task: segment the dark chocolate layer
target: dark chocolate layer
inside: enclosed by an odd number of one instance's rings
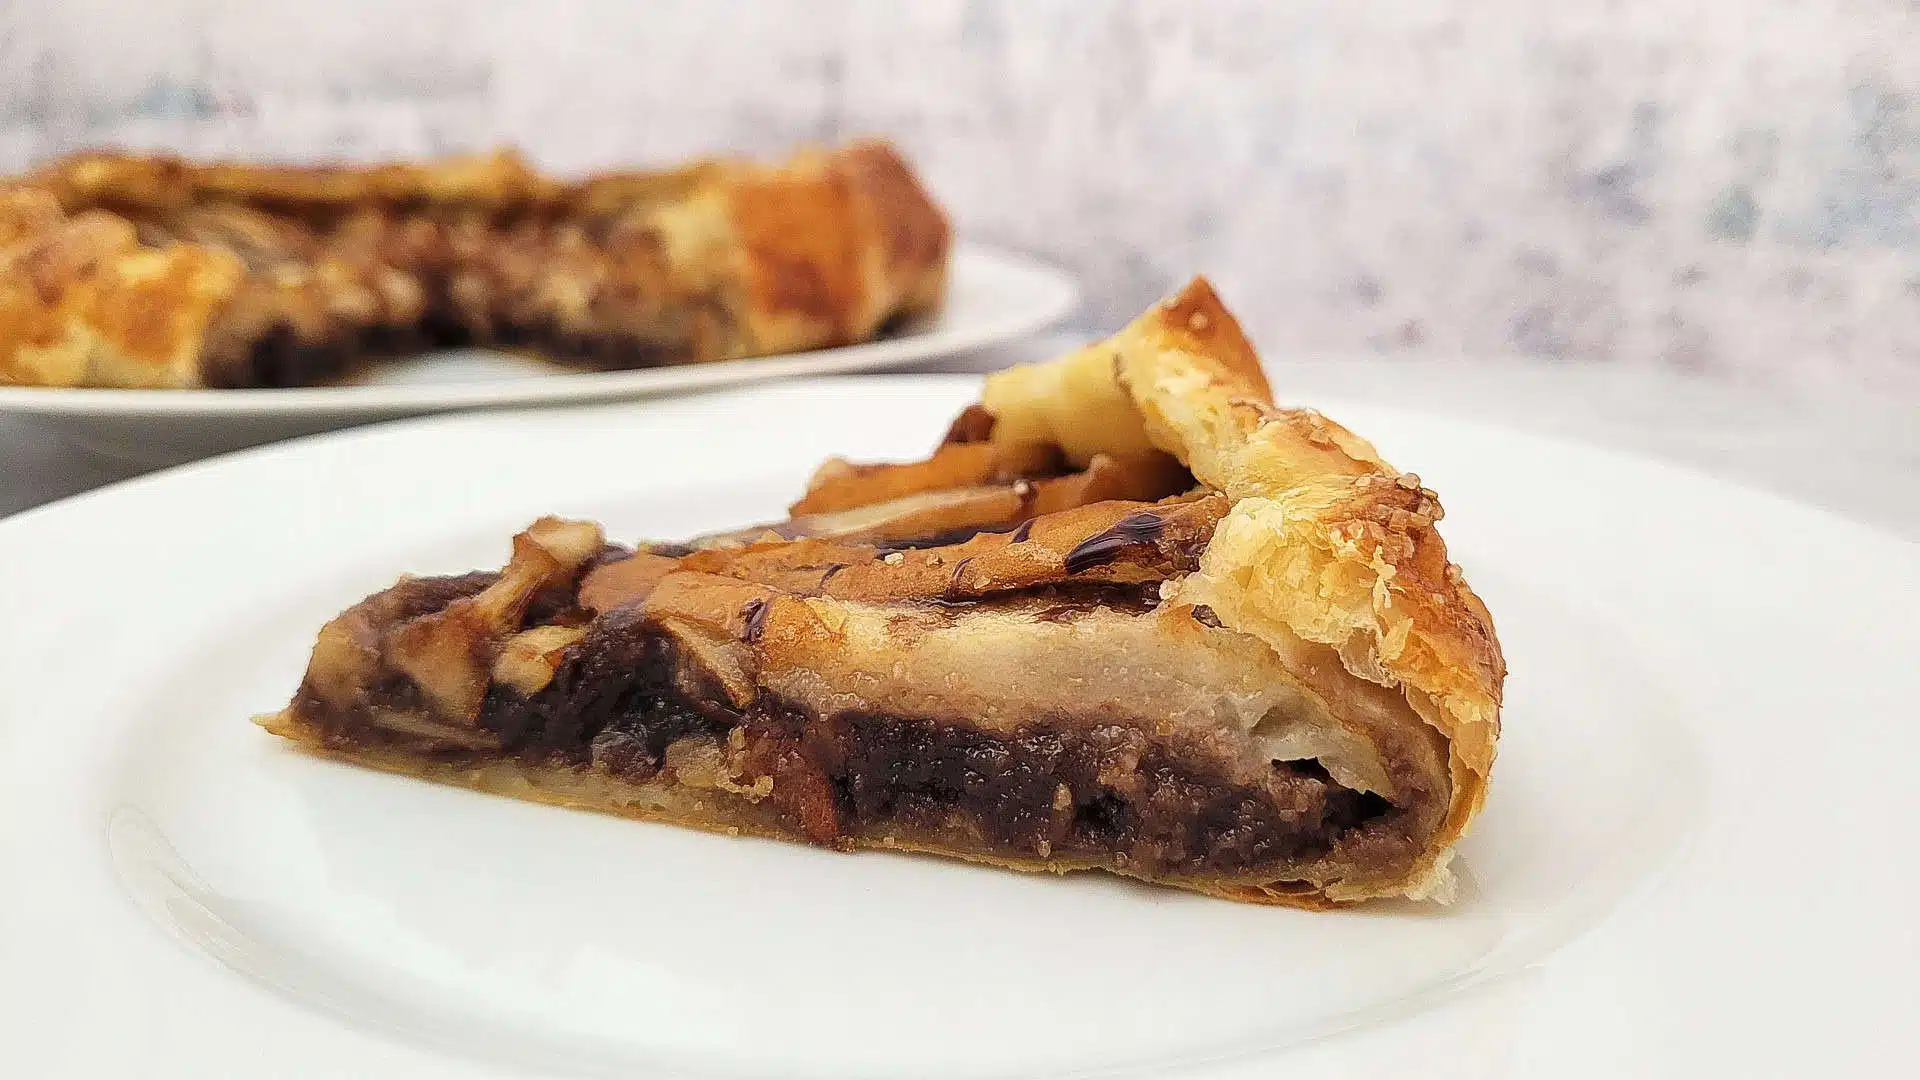
[[[706,740],[729,755],[742,785],[772,776],[773,804],[793,829],[819,844],[960,827],[976,836],[986,852],[1010,857],[1074,856],[1115,859],[1144,873],[1253,875],[1325,856],[1341,841],[1350,854],[1358,844],[1386,863],[1412,854],[1394,808],[1380,797],[1340,787],[1316,762],[1276,762],[1263,778],[1235,777],[1177,740],[1153,737],[1141,718],[1038,717],[1014,730],[986,729],[955,719],[847,711],[824,716],[764,693],[746,710],[736,709],[673,640],[635,607],[594,617],[583,639],[568,649],[550,684],[530,697],[496,684],[487,695],[478,721],[501,741],[500,751],[441,750],[439,756],[470,760],[497,756],[608,771],[634,781],[651,780],[667,766],[667,747],[686,738]],[[396,619],[411,618],[485,586],[486,575],[452,579],[417,579],[398,586],[388,609]],[[362,716],[325,713],[317,696],[303,695],[296,707],[342,742],[394,739]],[[383,681],[370,705],[403,708],[417,704],[403,678]]]

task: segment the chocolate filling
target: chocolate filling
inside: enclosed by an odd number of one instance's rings
[[[479,343],[489,342],[510,347],[526,348],[548,356],[572,361],[581,366],[607,371],[649,368],[690,362],[696,355],[690,342],[658,340],[612,331],[588,332],[566,330],[556,325],[516,324],[496,315],[491,333],[484,338],[469,337]],[[436,342],[443,347],[451,343]]]
[[[1285,875],[1286,868],[1326,855],[1339,843],[1348,855],[1364,849],[1372,866],[1402,860],[1412,852],[1395,808],[1379,796],[1345,789],[1314,761],[1275,762],[1266,777],[1232,776],[1193,746],[1149,735],[1150,725],[1135,717],[1040,716],[1012,730],[988,729],[952,719],[844,711],[822,716],[763,692],[748,710],[738,710],[666,633],[633,607],[594,617],[544,689],[528,697],[498,684],[489,689],[478,722],[501,740],[500,751],[435,750],[442,758],[467,762],[505,754],[532,763],[602,769],[636,782],[651,779],[667,767],[668,746],[692,737],[732,751],[740,783],[772,777],[772,804],[791,828],[817,843],[962,832],[983,851],[1007,857],[1084,857],[1108,860],[1154,874]],[[389,611],[398,618],[412,617],[485,586],[490,575],[404,582]],[[330,713],[319,696],[303,692],[296,706],[340,742],[395,739],[355,709]],[[389,708],[418,706],[412,686],[396,676],[374,686],[365,704]],[[1040,617],[1071,618],[1076,604]]]
[[[545,250],[558,242],[542,215],[413,213],[397,206],[382,217],[372,258],[357,245],[341,246],[349,215],[324,207],[278,208],[276,218],[263,224],[253,209],[215,201],[181,215],[134,206],[112,207],[132,220],[142,243],[160,248],[183,242],[209,244],[239,256],[255,279],[342,255],[363,275],[345,295],[329,287],[293,301],[269,300],[265,320],[244,319],[240,337],[211,345],[204,376],[209,385],[224,388],[306,386],[331,382],[371,359],[400,357],[427,349],[487,345],[526,349],[590,370],[628,370],[686,363],[727,353],[734,332],[725,306],[710,302],[670,323],[659,318],[642,280],[627,280],[615,272],[632,254],[630,242],[602,235],[594,269],[571,271],[595,290],[590,328],[582,328],[579,316],[527,295],[530,282],[550,272]],[[373,289],[372,268],[407,279],[421,294],[424,309],[409,316],[342,314],[332,302]],[[703,352],[702,335],[712,339]]]
[[[1266,784],[1237,783],[1131,724],[1069,725],[1041,720],[1010,733],[920,718],[868,713],[842,713],[821,720],[798,710],[774,710],[748,720],[754,737],[796,740],[831,786],[837,818],[847,832],[870,836],[898,825],[936,830],[957,816],[1002,854],[1118,857],[1151,873],[1199,872],[1237,874],[1326,855],[1337,836],[1389,811],[1384,799],[1339,788],[1322,772],[1277,762]]]
[[[544,355],[600,370],[627,370],[685,363],[692,358],[691,349],[683,344],[659,343],[615,333],[583,334],[551,328],[502,326],[488,339],[444,321],[423,323],[420,327],[373,327],[342,332],[334,340],[304,341],[285,323],[278,324],[245,346],[244,356],[237,361],[210,365],[209,384],[223,388],[312,386],[336,379],[373,358],[403,355],[430,348],[448,348],[488,342],[529,349]]]
[[[345,373],[372,350],[374,335],[349,334],[343,340],[310,342],[300,340],[291,326],[283,323],[277,325],[247,345],[244,358],[238,364],[217,364],[207,372],[209,384],[223,388],[265,387],[274,388],[309,386],[335,379]]]

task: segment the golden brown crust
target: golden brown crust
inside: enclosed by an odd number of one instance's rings
[[[199,384],[198,346],[220,308],[238,291],[243,274],[239,259],[226,251],[184,245],[159,250],[142,246],[131,223],[99,210],[67,215],[48,193],[32,189],[0,190],[0,383],[172,388]]]
[[[1435,526],[1442,513],[1438,499],[1412,475],[1394,472],[1367,442],[1312,410],[1277,407],[1237,325],[1204,279],[1197,279],[1107,342],[1056,364],[1069,370],[1040,374],[1018,370],[990,378],[986,399],[999,433],[1068,427],[1074,444],[1094,450],[1148,443],[1180,459],[1200,482],[1232,499],[1234,509],[1219,523],[1197,573],[1181,582],[1179,597],[1211,608],[1227,625],[1284,648],[1301,641],[1334,648],[1352,676],[1402,691],[1415,711],[1447,739],[1453,787],[1447,825],[1430,843],[1424,862],[1429,874],[1443,873],[1446,855],[1482,803],[1499,733],[1499,711],[1505,667],[1489,614],[1449,557]],[[1131,403],[1131,413],[1111,403],[1117,397]]]
[[[903,161],[885,144],[862,141],[831,158],[801,158],[778,173],[749,171],[726,188],[729,210],[743,255],[739,279],[747,301],[749,331],[757,340],[782,349],[846,343],[867,337],[898,310],[911,310],[940,293],[944,283],[947,223],[923,194]]]
[[[519,210],[559,207],[579,192],[622,177],[592,178],[570,185],[539,175],[517,152],[505,149],[486,154],[451,156],[427,162],[398,162],[370,165],[296,165],[222,162],[196,163],[173,155],[112,151],[85,151],[53,160],[20,178],[19,185],[38,188],[55,195],[69,212],[98,207],[172,209],[224,200],[287,210],[317,211],[368,206],[423,205]],[[631,204],[624,197],[615,209]]]
[[[835,151],[807,151],[776,167],[716,160],[658,173],[609,174],[566,184],[541,175],[511,152],[369,167],[196,164],[164,156],[106,153],[74,154],[0,186],[0,384],[144,387],[287,385],[325,381],[355,360],[435,343],[502,341],[596,368],[692,363],[840,344],[870,338],[897,317],[934,311],[942,300],[950,240],[945,219],[893,149],[863,141]]]

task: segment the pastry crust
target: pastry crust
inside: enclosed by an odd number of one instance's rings
[[[1048,369],[1016,369],[990,378],[984,401],[997,418],[996,437],[1017,438],[1039,428],[1083,453],[1135,449],[1144,441],[1179,458],[1201,483],[1233,500],[1233,508],[1217,526],[1197,573],[1179,582],[1178,598],[1209,607],[1226,625],[1286,650],[1303,641],[1334,648],[1349,675],[1403,693],[1412,709],[1446,739],[1452,791],[1447,820],[1422,854],[1412,893],[1442,878],[1448,852],[1481,807],[1495,753],[1505,666],[1488,609],[1470,589],[1434,526],[1444,514],[1436,495],[1413,474],[1396,472],[1365,440],[1312,409],[1278,407],[1244,333],[1207,282],[1198,278],[1114,337]]]
[[[565,765],[506,760],[477,763],[426,760],[417,752],[391,747],[331,743],[288,711],[255,718],[263,729],[295,742],[314,754],[403,776],[549,805],[677,826],[734,837],[749,836],[773,840],[794,840],[793,831],[766,797],[687,784],[683,773],[664,773],[654,779],[636,782]],[[1066,874],[1087,871],[1116,871],[1107,860],[1056,854],[1043,858],[1022,858],[971,849],[964,831],[950,833],[904,828],[886,836],[849,838],[839,845],[845,850],[907,852],[936,855],[1019,872]],[[1169,884],[1222,899],[1319,911],[1332,910],[1341,904],[1315,891],[1287,892],[1271,887],[1232,885],[1199,879]]]
[[[195,164],[158,155],[80,154],[0,184],[0,384],[148,388],[301,385],[332,379],[363,359],[439,344],[492,343],[528,348],[565,362],[601,369],[700,362],[843,344],[870,338],[896,319],[937,311],[943,297],[950,236],[946,221],[897,153],[882,142],[859,142],[834,151],[807,150],[776,166],[716,160],[658,173],[610,173],[567,184],[541,175],[512,153],[352,168]]]
[[[1447,857],[1482,802],[1495,748],[1504,668],[1490,618],[1439,541],[1435,495],[1386,465],[1368,443],[1314,412],[1276,407],[1249,344],[1205,281],[1197,281],[1106,342],[1054,362],[998,373],[928,461],[905,465],[826,464],[783,523],[633,551],[607,547],[596,525],[545,519],[518,538],[501,574],[405,582],[350,609],[323,630],[301,692],[267,727],[332,755],[447,782],[657,820],[855,848],[906,848],[1029,870],[1099,869],[1235,899],[1315,908],[1383,896],[1448,897]]]

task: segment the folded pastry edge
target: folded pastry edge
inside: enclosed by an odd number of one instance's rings
[[[1497,746],[1505,665],[1490,613],[1471,588],[1434,527],[1444,514],[1437,497],[1414,477],[1391,468],[1370,443],[1312,409],[1277,407],[1251,344],[1205,278],[1196,278],[1109,340],[1113,375],[1138,410],[1149,441],[1186,463],[1198,480],[1234,500],[1194,573],[1179,583],[1179,599],[1206,604],[1227,625],[1283,649],[1292,638],[1334,648],[1350,675],[1404,692],[1410,708],[1447,740],[1451,792],[1448,813],[1403,886],[1388,890],[1327,888],[1329,899],[1350,900],[1386,895],[1446,899],[1454,889],[1449,865],[1455,845],[1483,804]]]

